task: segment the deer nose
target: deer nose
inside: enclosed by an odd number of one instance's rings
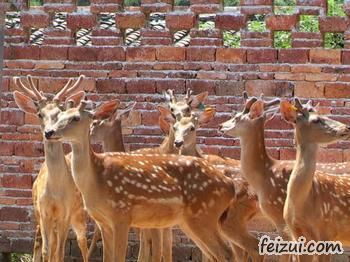
[[[183,141],[175,141],[174,143],[177,148],[181,147],[183,145]]]
[[[48,139],[51,137],[53,137],[51,136],[55,133],[54,132],[53,130],[48,130],[50,131],[45,131],[45,138]]]

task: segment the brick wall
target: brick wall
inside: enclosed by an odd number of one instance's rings
[[[43,160],[43,146],[37,119],[20,111],[13,102],[12,91],[16,89],[11,78],[28,74],[34,76],[39,89],[48,93],[55,92],[70,78],[83,74],[88,76],[83,85],[90,99],[97,101],[106,100],[116,97],[123,101],[134,100],[139,102],[126,125],[125,141],[130,149],[159,145],[163,137],[158,127],[156,104],[163,101],[161,92],[171,87],[177,93],[183,93],[188,88],[192,88],[194,92],[209,91],[208,105],[215,105],[218,112],[214,120],[199,131],[199,142],[205,152],[239,159],[239,140],[223,136],[217,132],[217,125],[229,117],[232,110],[241,108],[241,94],[244,89],[251,95],[259,95],[263,93],[267,96],[313,98],[314,102],[319,102],[321,111],[349,124],[350,103],[350,61],[348,17],[327,17],[327,4],[322,0],[297,1],[295,15],[274,15],[272,0],[241,0],[241,10],[235,13],[225,11],[220,0],[192,0],[189,8],[175,9],[171,1],[141,0],[141,8],[125,9],[121,0],[92,0],[90,6],[79,12],[73,1],[68,0],[63,4],[57,4],[46,0],[43,7],[28,9],[26,3],[19,1],[17,6],[22,7],[20,27],[5,30],[4,69],[1,87],[0,144],[0,252],[30,252],[32,247],[33,228],[34,224],[32,211],[31,190],[32,184]],[[266,139],[270,152],[274,157],[282,159],[294,159],[294,151],[292,128],[277,117],[267,124]],[[320,150],[319,161],[350,161],[349,142],[341,142]],[[318,16],[320,27],[317,33],[298,32],[299,17],[305,14]],[[329,32],[342,32],[345,38],[345,49],[323,49],[324,34]],[[198,256],[198,251],[191,246],[187,239],[178,235],[176,251],[182,261]],[[246,27],[251,14],[266,14],[266,32],[258,33],[250,32]],[[282,30],[292,32],[292,49],[274,49],[274,33]],[[223,46],[223,34],[225,30],[241,31],[241,48],[227,48]],[[131,47],[124,44],[125,30],[129,28],[141,28],[141,47]],[[147,22],[152,11],[165,13],[166,27],[162,30],[150,30]],[[188,30],[191,38],[189,47],[176,47],[172,44],[174,33],[178,30]],[[117,28],[105,30],[99,27],[99,17],[102,12],[114,12]],[[91,46],[76,46],[75,33],[81,28],[91,28]],[[199,15],[215,12],[215,29],[198,30]],[[63,31],[52,27],[53,15],[58,12],[67,12],[67,26]],[[29,36],[33,28],[44,28],[42,45],[29,45]],[[67,248],[70,255],[77,256],[76,242],[70,242]],[[130,247],[129,257],[136,256],[137,250],[134,242]]]

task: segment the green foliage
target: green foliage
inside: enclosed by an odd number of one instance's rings
[[[327,15],[330,16],[346,16],[345,12],[343,7],[344,1],[340,0],[328,0],[327,9]]]
[[[43,0],[30,0],[29,5],[32,6],[42,6],[43,4]]]
[[[257,14],[252,17],[250,21],[248,21],[248,31],[253,32],[262,32],[266,31],[265,15],[261,15]]]
[[[300,17],[299,30],[302,32],[319,32],[319,27],[318,18],[317,16],[307,15],[301,15]]]
[[[175,6],[188,6],[190,5],[190,1],[188,0],[175,0],[174,3]]]
[[[296,9],[295,10],[296,2],[293,0],[275,0],[274,3],[274,13],[278,15],[287,15],[294,14]]]
[[[275,32],[274,33],[274,44],[275,48],[291,48],[292,46],[292,41],[291,32],[287,31],[277,31]]]
[[[325,35],[324,44],[325,48],[329,48],[334,49],[344,48],[344,34],[342,33],[326,33]]]
[[[31,262],[32,260],[32,256],[29,254],[24,254],[12,253],[10,259],[11,262]]]
[[[238,0],[224,0],[224,6],[238,6],[240,5],[240,1]]]
[[[240,41],[241,39],[240,32],[232,31],[224,31],[223,34],[223,39],[224,43],[223,43],[225,47],[231,47],[236,48],[240,47]]]
[[[124,3],[125,6],[141,6],[141,0],[125,0]]]
[[[204,22],[200,21],[199,24],[199,29],[203,30],[210,29],[214,29],[215,27],[215,23],[214,21],[210,21]]]

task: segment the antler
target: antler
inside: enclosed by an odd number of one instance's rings
[[[70,78],[67,83],[61,90],[61,91],[56,94],[53,99],[53,101],[59,101],[63,98],[73,93],[80,85],[82,81],[85,76],[84,75],[80,75],[77,81],[72,85],[73,79],[74,78]]]
[[[29,84],[29,87],[26,87],[19,77],[15,77],[13,78],[14,82],[18,88],[19,88],[24,92],[31,98],[36,101],[41,101],[46,99],[37,89],[35,86],[32,78],[31,75],[27,75],[27,77],[26,77]]]
[[[165,96],[168,96],[168,100],[170,100],[170,102],[175,103],[176,103],[176,97],[174,95],[174,91],[171,89],[169,89],[165,91]]]
[[[186,102],[189,103],[191,98],[191,96],[193,92],[189,87],[186,92],[185,99]]]

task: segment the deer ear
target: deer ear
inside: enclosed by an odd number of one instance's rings
[[[171,123],[175,122],[175,121],[174,117],[169,109],[163,106],[157,106],[157,108],[160,113],[160,117],[163,118],[164,121],[171,122]]]
[[[190,102],[190,104],[192,108],[196,108],[200,106],[200,104],[204,102],[204,101],[208,96],[209,93],[206,91],[207,92],[203,92],[197,95],[193,96]]]
[[[122,109],[123,110],[118,110],[117,114],[115,119],[118,120],[116,119],[121,119],[123,117],[127,118],[129,115],[129,114],[136,104],[136,102],[131,102],[127,104],[126,108]]]
[[[17,91],[14,91],[14,99],[19,108],[23,111],[30,114],[36,114],[38,113],[38,109],[33,100],[27,96]]]
[[[120,101],[118,100],[111,100],[113,101],[106,102],[98,106],[95,110],[93,114],[93,118],[96,119],[105,119],[110,117],[117,109],[120,103]]]
[[[165,135],[168,135],[170,131],[170,126],[169,122],[167,122],[161,115],[159,118],[159,124],[160,128]]]
[[[291,104],[287,101],[282,101],[280,104],[280,109],[282,117],[285,121],[292,123],[296,123],[297,117],[297,108]]]
[[[216,111],[214,108],[208,107],[199,115],[198,121],[199,125],[204,124],[212,120],[215,115]]]
[[[249,113],[249,115],[251,119],[255,119],[260,117],[263,116],[264,112],[264,102],[261,100],[257,100],[259,101],[254,102],[250,108]]]
[[[84,91],[80,91],[74,94],[69,96],[65,101],[66,107],[69,101],[70,102],[71,102],[73,107],[75,107],[79,105],[81,101],[85,98],[85,93]]]

